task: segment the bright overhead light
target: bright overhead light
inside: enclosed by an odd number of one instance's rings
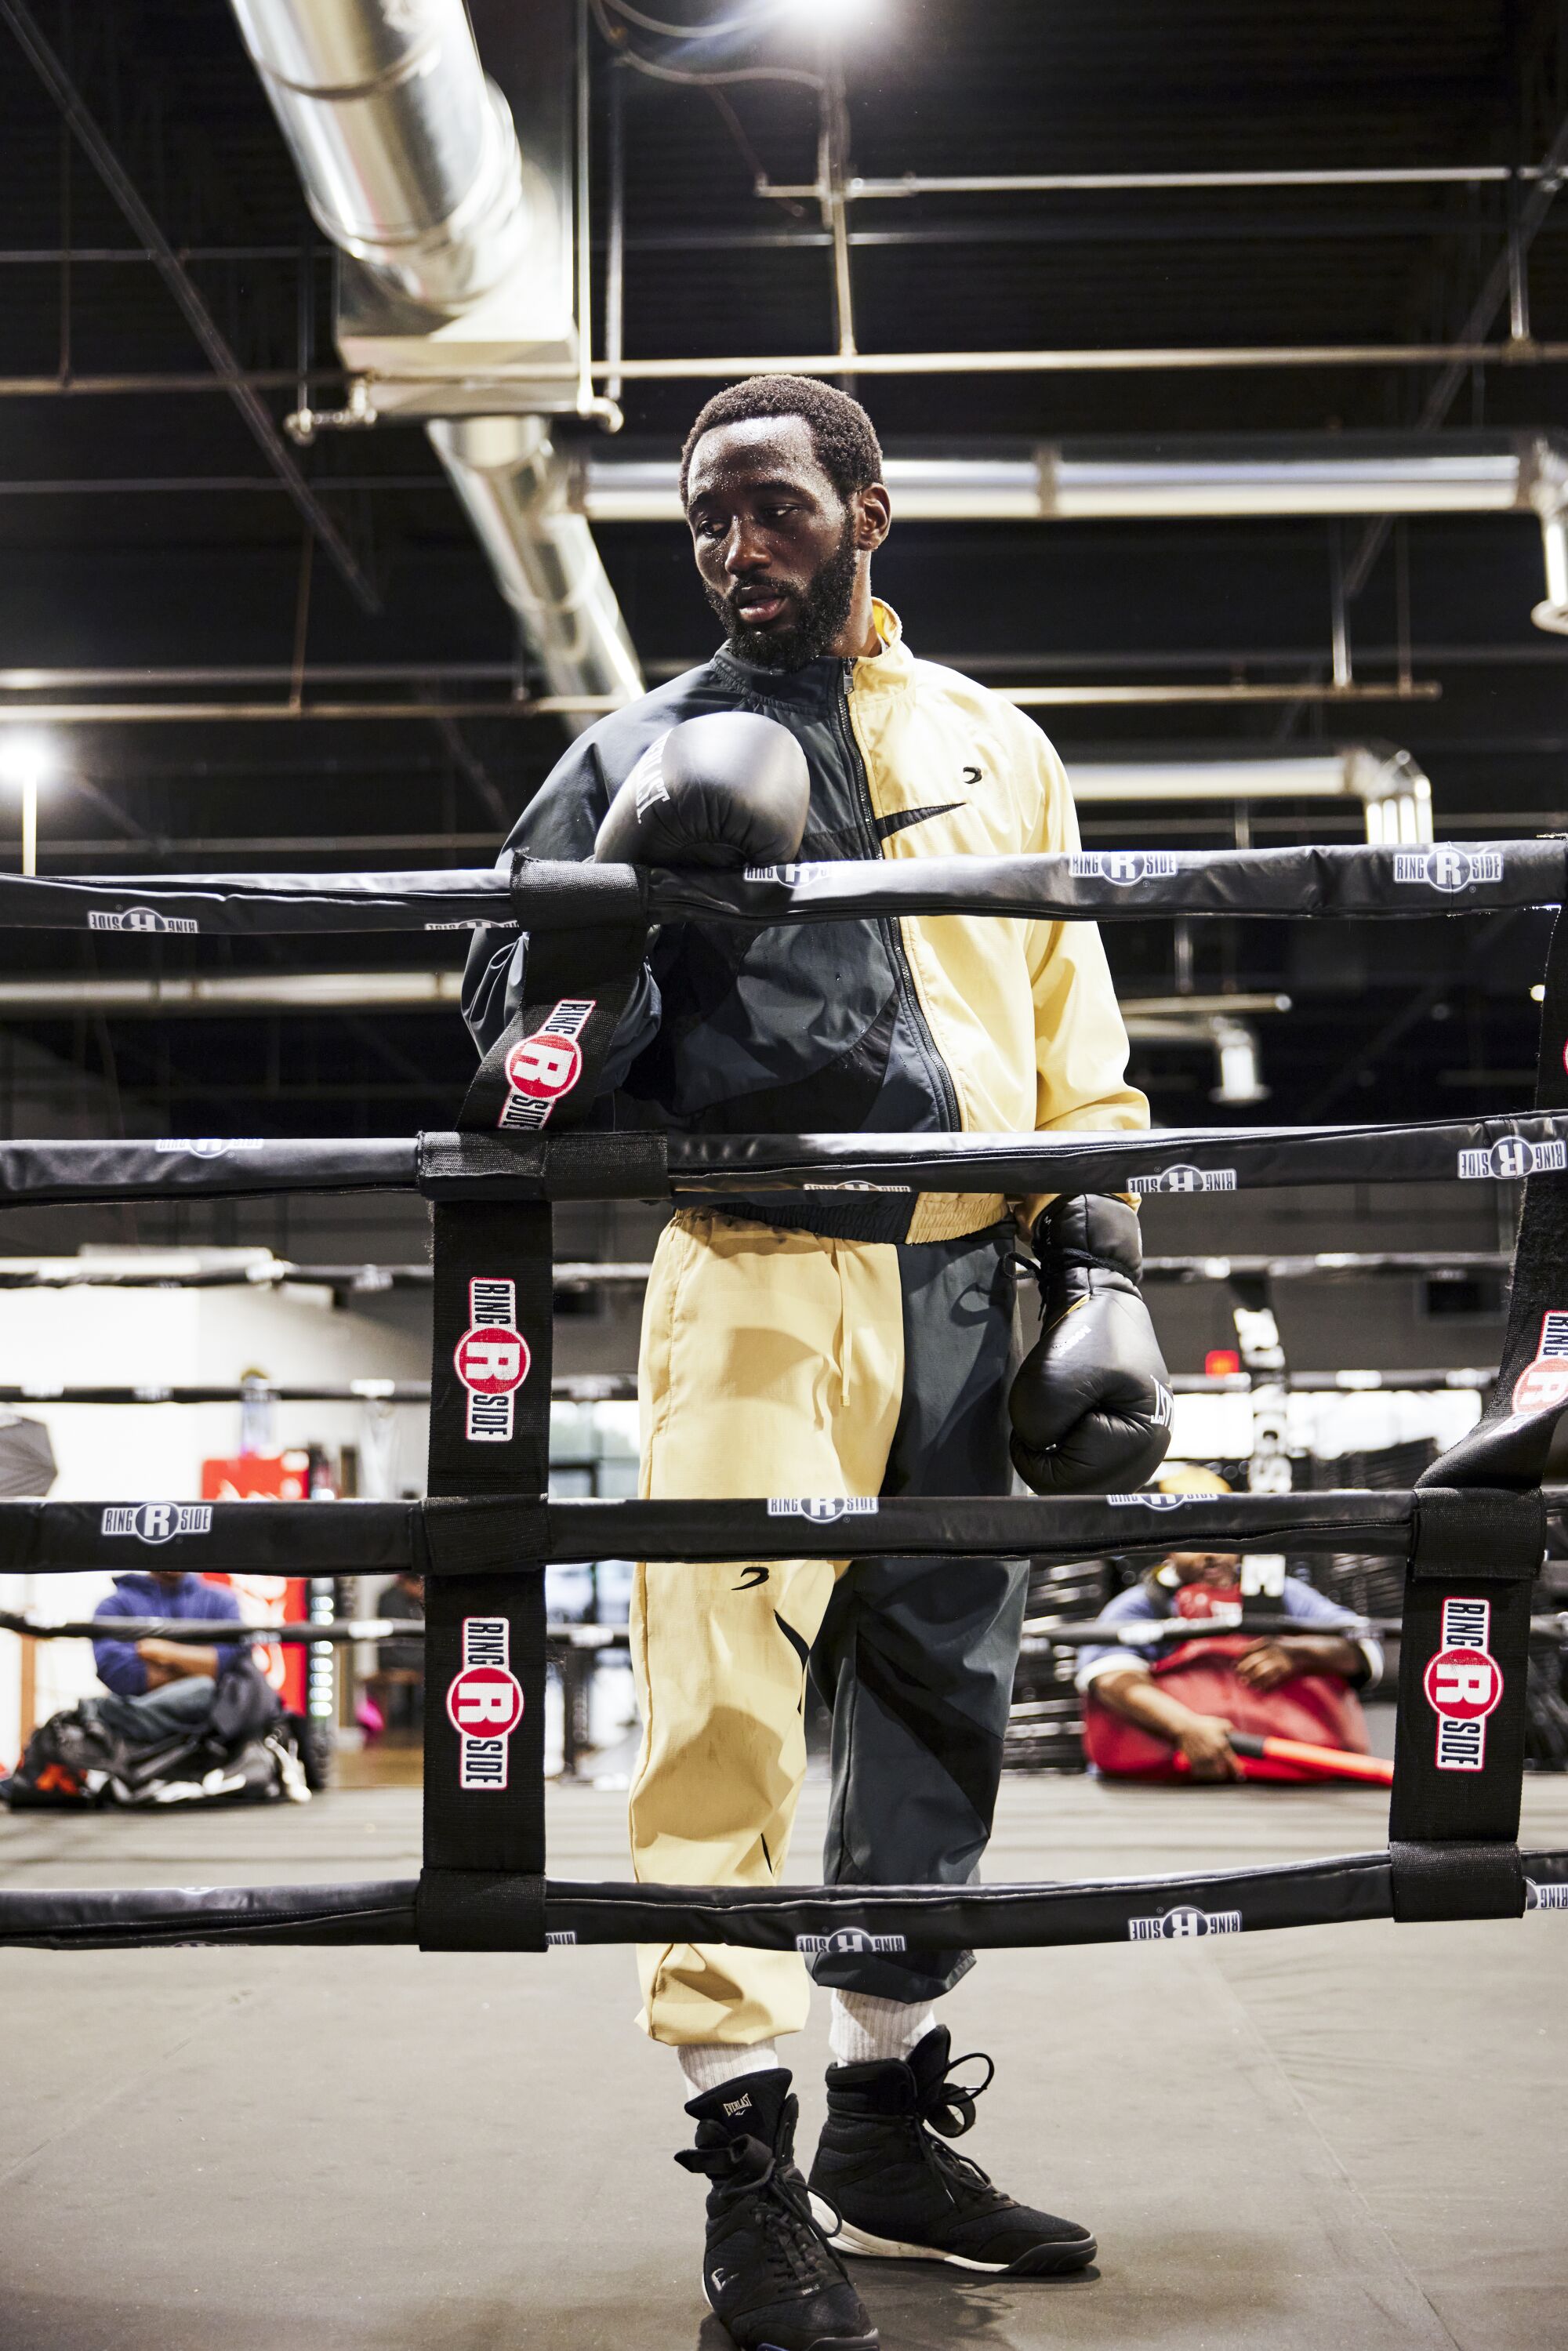
[[[21,862],[23,875],[31,876],[37,873],[38,795],[41,787],[51,781],[57,771],[57,758],[54,743],[47,735],[28,730],[9,737],[0,748],[0,772],[20,793],[22,804]]]
[[[0,745],[0,774],[12,787],[36,789],[54,779],[59,768],[57,747],[47,733],[28,731],[18,731]]]
[[[797,19],[810,22],[830,34],[838,30],[846,23],[862,19],[871,13],[876,0],[781,0],[786,12]]]

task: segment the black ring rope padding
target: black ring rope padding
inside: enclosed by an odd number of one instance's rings
[[[318,1286],[371,1294],[393,1287],[431,1288],[434,1271],[430,1264],[314,1264],[278,1260],[256,1267],[192,1268],[184,1270],[136,1270],[84,1261],[79,1265],[22,1270],[0,1266],[0,1290],[68,1290],[78,1288],[192,1289],[239,1288],[264,1290],[285,1285]],[[1360,1278],[1364,1275],[1454,1275],[1473,1272],[1509,1273],[1512,1260],[1501,1251],[1410,1251],[1403,1252],[1333,1252],[1304,1256],[1229,1255],[1155,1255],[1143,1259],[1144,1281],[1223,1282],[1237,1275],[1262,1275],[1273,1280]],[[554,1265],[555,1287],[633,1287],[647,1280],[652,1267],[643,1262],[568,1260]]]
[[[191,1646],[251,1642],[306,1646],[318,1641],[339,1645],[423,1638],[427,1628],[422,1620],[368,1618],[256,1624],[247,1621],[223,1631],[226,1620],[125,1617],[37,1622],[18,1612],[0,1608],[0,1629],[36,1639],[162,1639]],[[1315,1631],[1352,1637],[1391,1637],[1402,1630],[1401,1618],[1354,1615],[1343,1625],[1304,1627],[1302,1619],[1263,1612],[1246,1619],[1092,1620],[1027,1619],[1025,1635],[1057,1646],[1117,1646],[1132,1653],[1166,1642],[1233,1636],[1270,1637]],[[548,1623],[545,1638],[559,1646],[597,1651],[626,1646],[628,1626],[563,1620]],[[1568,1612],[1531,1615],[1531,1635],[1568,1641]]]
[[[1286,1928],[1392,1917],[1392,1856],[1380,1851],[1252,1870],[1165,1876],[953,1888],[829,1886],[723,1888],[543,1880],[543,1930],[557,1945],[694,1940],[785,1950],[838,1937],[886,1936],[934,1949],[1034,1948]],[[0,1891],[0,1947],[63,1950],[261,1943],[328,1945],[415,1943],[417,1880],[406,1879],[325,1886]],[[1568,1908],[1568,1850],[1528,1850],[1521,1855],[1527,1908]]]
[[[217,1619],[138,1617],[101,1617],[39,1623],[22,1612],[0,1608],[0,1630],[36,1639],[84,1638],[131,1641],[157,1638],[191,1646],[225,1646],[254,1642],[304,1646],[319,1641],[343,1646],[360,1641],[378,1642],[423,1638],[428,1627],[422,1619],[388,1618],[298,1620],[261,1624]],[[558,1646],[598,1650],[624,1645],[628,1636],[626,1625],[594,1625],[576,1619],[547,1623],[545,1638]]]
[[[1559,904],[1567,893],[1561,839],[1393,848],[1363,844],[1215,852],[1083,852],[1058,854],[800,863],[737,874],[516,859],[509,867],[368,872],[0,877],[0,926],[243,935],[519,927],[538,932],[696,921],[762,926],[925,914],[1101,921],[1159,916],[1374,917],[1480,913]]]
[[[85,1205],[141,1199],[419,1189],[436,1200],[682,1199],[802,1190],[925,1189],[970,1194],[1104,1191],[1191,1194],[1355,1181],[1504,1180],[1568,1165],[1568,1109],[1451,1122],[1327,1127],[1162,1130],[1154,1134],[931,1135],[667,1135],[663,1132],[579,1132],[539,1137],[432,1133],[414,1137],[340,1141],[179,1139],[171,1144],[56,1141],[0,1144],[0,1206]]]
[[[271,1404],[376,1404],[416,1407],[430,1403],[430,1383],[369,1380],[335,1384],[287,1385],[260,1382],[228,1385],[68,1385],[61,1384],[0,1384],[0,1405],[193,1405],[253,1402]],[[1494,1366],[1377,1372],[1291,1373],[1268,1384],[1289,1392],[1349,1394],[1391,1391],[1472,1391],[1490,1385],[1498,1375]],[[550,1393],[565,1400],[610,1400],[610,1394],[635,1395],[635,1375],[630,1373],[553,1376]],[[1166,1383],[1175,1394],[1249,1394],[1255,1384],[1249,1374],[1169,1374]]]
[[[1177,1534],[1188,1545],[1268,1552],[1407,1552],[1416,1515],[1410,1490],[1351,1490],[1179,1497],[894,1497],[867,1501],[550,1499],[499,1495],[465,1499],[193,1503],[0,1501],[0,1572],[120,1572],[143,1563],[199,1567],[213,1559],[231,1572],[308,1573],[380,1572],[409,1567],[437,1574],[536,1575],[543,1563],[585,1563],[613,1557],[706,1563],[879,1554],[956,1559],[1020,1555],[1069,1562],[1106,1552],[1166,1552]]]

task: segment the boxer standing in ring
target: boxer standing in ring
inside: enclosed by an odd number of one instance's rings
[[[832,1186],[675,1215],[659,1240],[644,1309],[639,1377],[644,1498],[803,1497],[843,1510],[844,1559],[639,1568],[630,1632],[644,1734],[629,1806],[638,1878],[699,1886],[778,1883],[805,1766],[805,1677],[814,1677],[832,1713],[832,1793],[823,1876],[835,1885],[973,1883],[991,1829],[1028,1581],[1023,1562],[894,1560],[874,1551],[880,1495],[1006,1493],[1012,1464],[1039,1492],[1132,1489],[1157,1468],[1169,1437],[1165,1368],[1141,1296],[1138,1223],[1129,1202],[1094,1196],[1047,1201]],[[564,756],[509,835],[506,852],[674,865],[1074,851],[1079,840],[1065,771],[1047,739],[1015,709],[957,673],[915,659],[869,575],[892,518],[876,434],[860,403],[817,381],[776,375],[734,385],[706,404],[685,444],[680,482],[698,571],[727,640],[714,658],[592,726]],[[1148,1104],[1125,1081],[1126,1037],[1093,925],[951,915],[745,929],[691,922],[658,931],[603,1073],[616,1119],[690,1132],[1041,1132],[1145,1128]],[[676,2159],[710,2180],[704,2288],[741,2351],[873,2351],[879,2339],[840,2256],[914,2257],[1012,2277],[1079,2270],[1096,2252],[1086,2229],[1015,2201],[946,2143],[973,2122],[975,2090],[949,2081],[950,2040],[932,2004],[974,1964],[972,1955],[868,1946],[850,1933],[813,1955],[811,1973],[832,1991],[828,2122],[807,2183],[792,2161],[797,2107],[775,2039],[803,2025],[810,1985],[801,1957],[719,1945],[642,1949],[643,2029],[678,2053],[697,2141]],[[483,1051],[522,1003],[527,938],[479,931],[465,978],[465,1016]],[[1038,1248],[1044,1330],[1013,1378],[1014,1250],[1019,1223]]]

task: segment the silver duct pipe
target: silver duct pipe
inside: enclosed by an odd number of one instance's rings
[[[427,384],[464,371],[457,350],[443,368],[444,328],[517,283],[538,261],[529,214],[531,178],[539,207],[554,205],[551,191],[524,162],[506,99],[485,75],[462,0],[231,0],[242,32],[301,174],[307,198],[320,226],[379,286],[428,318],[419,371]],[[569,506],[563,468],[536,416],[466,417],[431,424],[431,438],[555,695],[629,697],[644,691],[636,655],[586,519]]]
[[[639,662],[585,517],[570,503],[570,469],[555,455],[542,418],[504,417],[437,419],[428,426],[430,438],[493,566],[500,589],[538,654],[552,695],[637,696],[644,690]],[[576,720],[574,732],[592,722],[584,714]]]
[[[522,266],[527,228],[523,166],[506,99],[484,74],[462,0],[231,0],[239,27],[298,168],[310,210],[326,234],[388,287],[422,305],[456,315],[493,291]]]

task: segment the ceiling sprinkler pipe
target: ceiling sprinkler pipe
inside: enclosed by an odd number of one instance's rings
[[[327,235],[391,291],[447,315],[461,315],[523,266],[527,222],[521,157],[507,101],[484,74],[462,0],[231,0],[239,27],[298,166],[312,214]]]
[[[552,695],[635,698],[645,691],[638,659],[587,521],[571,505],[570,471],[554,452],[544,421],[535,416],[439,419],[429,425],[429,435],[494,569],[497,582],[541,662]],[[585,713],[575,731],[591,722]]]

